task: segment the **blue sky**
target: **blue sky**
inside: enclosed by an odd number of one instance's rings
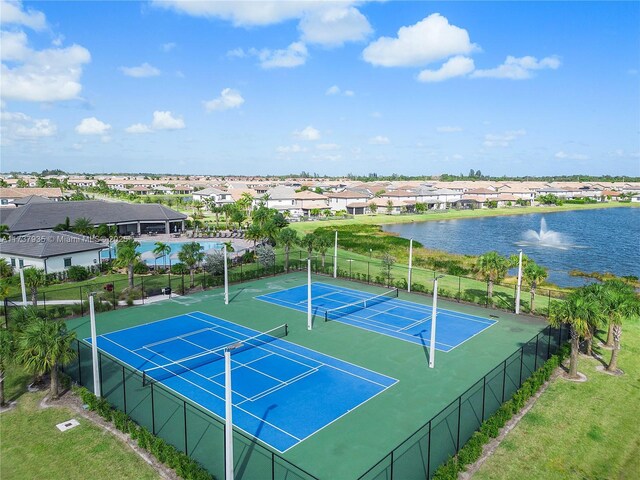
[[[1,171],[59,168],[76,172],[142,172],[195,174],[282,174],[305,171],[331,175],[378,173],[420,175],[467,172],[472,168],[491,175],[616,174],[640,176],[640,4],[636,2],[315,2],[180,2],[21,2],[0,0],[2,74],[0,78],[2,121]]]

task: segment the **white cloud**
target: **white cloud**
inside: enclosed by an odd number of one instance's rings
[[[238,90],[235,90],[230,88],[224,88],[218,98],[204,102],[205,109],[208,111],[221,111],[240,107],[245,101]]]
[[[318,144],[316,147],[318,150],[331,151],[340,149],[340,145],[333,143],[327,143],[323,144]]]
[[[369,139],[369,144],[376,145],[385,145],[390,144],[390,141],[388,137],[379,135]]]
[[[460,160],[464,159],[464,156],[460,154],[453,154],[452,157],[452,159],[456,160]]]
[[[321,137],[320,131],[316,129],[312,126],[306,126],[303,130],[294,132],[295,136],[308,141],[315,141],[320,139]]]
[[[27,35],[23,31],[13,32],[1,31],[0,40],[2,47],[0,54],[3,62],[8,61],[12,62],[12,67],[2,62],[0,74],[0,91],[3,99],[43,102],[52,102],[77,98],[82,88],[80,80],[83,65],[91,61],[90,51],[76,44],[65,48],[53,48],[41,50],[33,50],[27,45]]]
[[[3,24],[22,25],[37,31],[43,30],[47,27],[45,15],[39,11],[31,9],[24,10],[20,0],[0,0],[0,23]]]
[[[640,72],[636,69],[630,69],[626,72],[630,75],[638,75],[638,72]]]
[[[153,120],[151,126],[154,130],[172,130],[183,129],[185,128],[185,124],[183,119],[174,117],[170,111],[154,111],[153,116]]]
[[[35,119],[23,113],[1,111],[0,116],[1,121],[0,128],[2,135],[4,144],[12,143],[15,140],[34,140],[38,138],[54,136],[57,132],[57,126],[49,119]]]
[[[305,64],[308,57],[308,51],[303,42],[293,42],[286,49],[270,50],[272,49],[252,50],[252,53],[258,56],[261,67],[265,69],[278,68],[294,68]]]
[[[462,132],[464,128],[457,126],[440,126],[435,129],[439,133],[449,133]]]
[[[307,148],[302,147],[298,144],[294,144],[290,146],[280,146],[276,148],[277,153],[283,154],[286,153],[297,153],[306,152]]]
[[[145,62],[139,66],[133,67],[120,67],[120,69],[124,75],[136,78],[141,78],[148,77],[157,76],[161,73],[159,69]]]
[[[418,76],[418,80],[422,82],[440,82],[452,78],[466,75],[474,70],[474,62],[471,58],[462,56],[456,56],[451,58],[446,62],[437,70],[430,70],[426,69],[421,71]]]
[[[314,160],[324,161],[335,162],[339,161],[343,158],[341,154],[338,153],[334,154],[329,154],[313,155],[312,158]]]
[[[382,113],[377,111],[375,111],[371,113],[371,117],[378,119],[383,117]]]
[[[302,17],[308,11],[322,7],[321,2],[269,1],[249,2],[239,1],[190,1],[186,2],[182,0],[151,0],[154,5],[193,16],[208,18],[217,18],[229,21],[235,26],[264,26]]]
[[[111,125],[110,125],[99,120],[95,117],[88,117],[90,118],[85,118],[75,127],[76,133],[83,135],[104,135],[111,129]]]
[[[363,57],[365,61],[377,66],[393,67],[398,66],[419,66],[447,58],[453,55],[466,55],[477,49],[476,45],[472,43],[466,30],[450,24],[446,18],[435,12],[414,25],[401,27],[396,38],[381,37],[370,44],[363,50]]]
[[[332,86],[326,90],[325,95],[330,96],[334,96],[341,95],[349,97],[353,97],[356,93],[352,90],[346,90],[342,91],[339,86],[335,85]]]
[[[234,49],[227,51],[226,56],[230,58],[243,58],[247,56],[247,54],[244,50],[243,48],[239,47]]]
[[[539,61],[536,57],[530,56],[520,57],[508,56],[503,64],[493,69],[479,70],[474,71],[471,76],[477,78],[490,78],[511,79],[518,80],[531,78],[534,70],[550,69],[554,70],[559,68],[561,64],[560,59],[556,56],[545,57]]]
[[[327,8],[313,11],[303,17],[300,22],[299,29],[302,34],[302,40],[311,44],[318,44],[330,47],[342,45],[346,42],[364,41],[373,31],[366,17],[357,9],[353,7],[337,3],[338,4],[330,4]]]
[[[588,160],[589,158],[587,155],[575,153],[569,153],[562,151],[560,151],[555,154],[555,158],[565,160],[563,159],[570,160]]]
[[[336,95],[340,94],[341,90],[340,89],[337,85],[332,85],[325,93],[325,95],[329,96]]]
[[[507,131],[501,134],[486,134],[483,144],[486,147],[492,148],[493,147],[506,147],[510,146],[511,142],[519,137],[526,135],[526,131],[522,129],[518,129],[520,130]]]
[[[161,48],[163,52],[167,53],[175,49],[176,45],[177,47],[176,43],[172,42],[170,42],[162,44]]]
[[[152,133],[153,131],[150,126],[141,123],[137,123],[130,126],[125,129],[126,133],[137,134],[141,134]]]

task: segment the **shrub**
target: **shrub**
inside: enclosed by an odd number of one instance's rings
[[[187,274],[189,273],[189,269],[182,263],[179,262],[174,264],[171,267],[171,273],[177,275]]]
[[[259,264],[265,269],[269,268],[273,268],[275,261],[275,251],[271,245],[265,244],[267,245],[260,245],[256,247],[255,251]]]
[[[82,281],[89,279],[90,273],[88,269],[82,266],[76,265],[72,265],[67,270],[67,275],[69,280],[77,282]]]
[[[224,264],[225,260],[223,251],[216,251],[212,253],[205,256],[204,265],[204,270],[208,273],[213,276],[218,276],[224,274]]]
[[[135,274],[141,275],[146,274],[149,272],[149,268],[146,263],[142,262],[138,262],[134,264],[134,268],[133,269]]]

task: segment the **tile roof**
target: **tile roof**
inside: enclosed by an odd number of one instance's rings
[[[0,242],[0,253],[5,254],[35,258],[45,258],[87,251],[93,251],[105,249],[105,244],[93,241],[89,237],[70,232],[57,232],[40,230],[20,236],[13,237],[7,241]]]

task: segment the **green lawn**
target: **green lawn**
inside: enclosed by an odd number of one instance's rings
[[[76,414],[67,408],[51,408],[41,409],[39,405],[45,393],[26,393],[20,397],[17,409],[0,414],[0,436],[2,440],[0,444],[0,479],[89,479],[95,480],[132,479],[156,479],[161,478],[159,474],[126,445],[114,436]],[[80,425],[66,432],[59,432],[55,425],[72,418],[78,419]]]
[[[579,370],[588,376],[587,383],[574,383],[561,379],[555,380],[521,421],[507,436],[495,452],[474,476],[475,479],[511,479],[516,478],[539,479],[640,479],[640,424],[638,420],[640,413],[640,325],[625,325],[619,365],[626,373],[620,377],[609,376],[596,371],[596,366],[600,364],[596,359],[581,358]],[[603,350],[604,358],[608,361],[610,352]]]

